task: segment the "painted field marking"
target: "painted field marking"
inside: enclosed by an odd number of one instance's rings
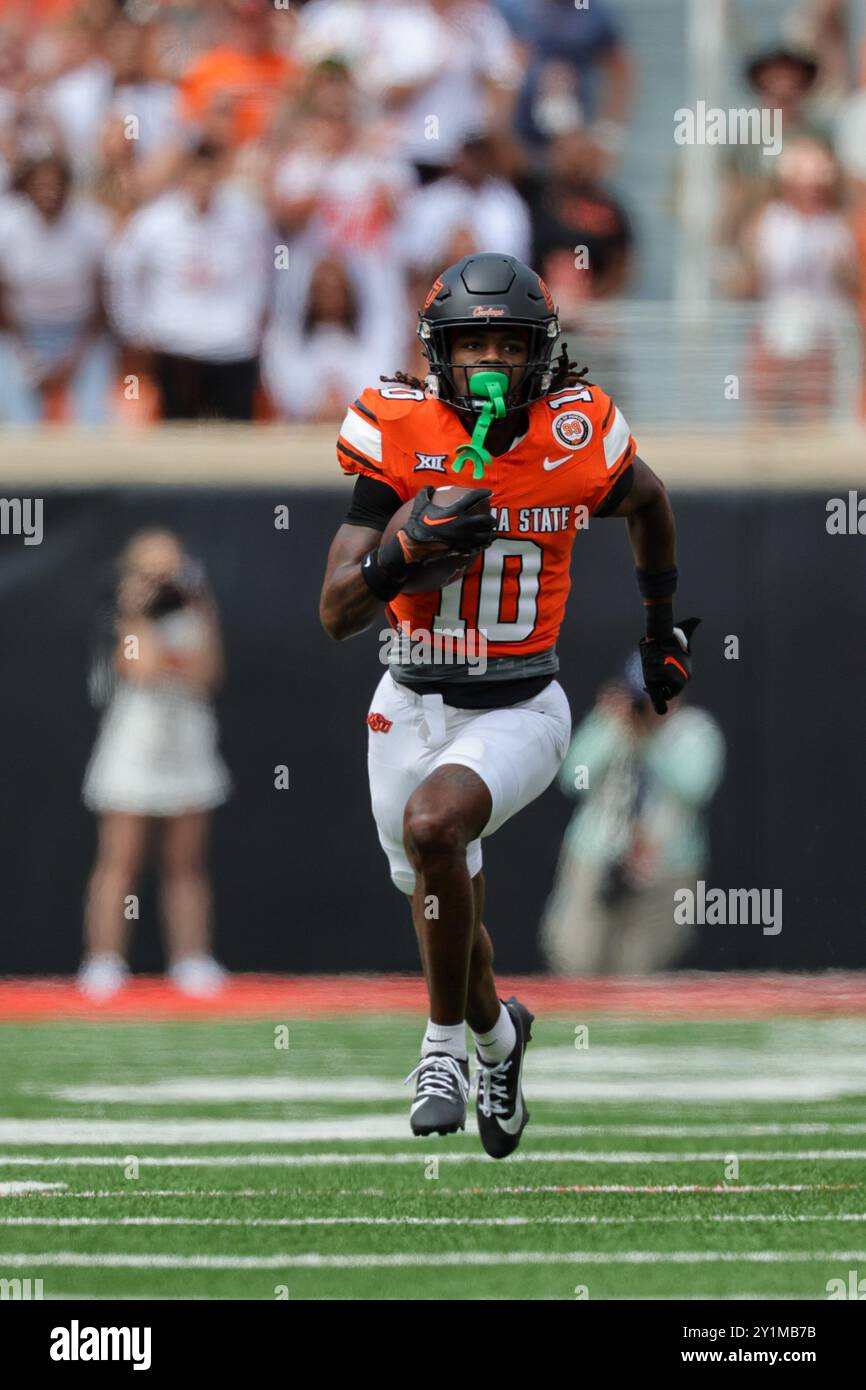
[[[352,1114],[314,1119],[175,1119],[162,1116],[145,1119],[92,1120],[68,1118],[25,1119],[0,1121],[0,1144],[42,1145],[111,1144],[125,1145],[272,1144],[298,1144],[406,1141],[409,1136],[407,1115],[402,1111],[394,1114]],[[618,1125],[541,1124],[532,1126],[532,1138],[647,1138],[780,1137],[853,1136],[866,1134],[866,1123],[816,1123],[738,1124],[734,1122],[709,1125],[692,1124]]]
[[[36,1181],[9,1181],[0,1183],[0,1197],[37,1192],[44,1193],[49,1192],[53,1194],[60,1195],[67,1190],[67,1184],[62,1182],[55,1182],[51,1183]]]
[[[323,1167],[404,1166],[424,1163],[427,1154],[419,1148],[416,1152],[367,1153],[273,1154],[268,1153],[217,1155],[134,1155],[141,1167],[237,1167],[260,1166],[308,1168]],[[721,1151],[656,1152],[652,1151],[542,1151],[511,1154],[509,1164],[564,1163],[618,1165],[725,1162],[730,1155]],[[866,1149],[819,1149],[815,1150],[741,1150],[737,1156],[740,1161],[781,1162],[864,1161]],[[128,1156],[82,1155],[7,1155],[0,1156],[0,1165],[9,1167],[26,1166],[57,1167],[124,1166]],[[444,1152],[439,1156],[449,1165],[491,1162],[484,1152]]]
[[[847,1191],[862,1188],[864,1183],[832,1183],[768,1184],[714,1185],[678,1184],[637,1186],[617,1184],[585,1185],[531,1185],[460,1188],[440,1186],[438,1192],[459,1196],[485,1194],[514,1195],[587,1195],[620,1193],[649,1196],[672,1193],[689,1194],[737,1195],[776,1192],[794,1193],[809,1191]],[[40,1193],[40,1197],[77,1199],[186,1198],[247,1198],[308,1196],[311,1189],[303,1187],[187,1189],[163,1189],[141,1188],[137,1183],[123,1188]],[[392,1189],[368,1188],[327,1190],[323,1195],[340,1198],[352,1197],[394,1198]]]
[[[91,1253],[70,1251],[54,1252],[4,1253],[1,1260],[6,1268],[26,1267],[43,1269],[49,1267],[211,1270],[258,1269],[325,1269],[574,1264],[587,1265],[627,1264],[637,1265],[658,1264],[686,1265],[723,1263],[784,1264],[866,1262],[866,1250],[796,1251],[764,1250],[738,1253],[706,1251],[545,1252],[541,1251],[509,1252],[458,1251],[435,1254],[424,1252],[366,1255],[281,1254],[252,1256],[226,1255],[127,1254],[120,1252]]]
[[[259,1218],[212,1218],[147,1216],[137,1217],[36,1217],[28,1216],[0,1217],[0,1227],[218,1227],[240,1228],[373,1227],[409,1226],[438,1228],[463,1227],[518,1228],[540,1226],[670,1224],[701,1222],[732,1223],[774,1223],[780,1225],[799,1223],[866,1222],[866,1214],[803,1214],[787,1216],[776,1214],[695,1214],[689,1215],[607,1217],[603,1216],[518,1216],[486,1217],[342,1216]]]

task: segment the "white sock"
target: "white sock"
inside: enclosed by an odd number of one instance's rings
[[[495,1026],[490,1032],[483,1034],[474,1034],[480,1058],[484,1063],[493,1064],[506,1060],[513,1050],[517,1039],[516,1030],[510,1014],[500,1000],[500,1014]]]
[[[467,1052],[464,1022],[454,1025],[442,1025],[434,1023],[428,1018],[421,1050],[421,1057],[434,1053],[446,1053],[460,1060],[467,1060]]]

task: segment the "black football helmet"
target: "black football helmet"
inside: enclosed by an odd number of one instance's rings
[[[514,325],[529,329],[528,359],[521,380],[504,394],[507,411],[520,409],[543,396],[550,389],[552,355],[560,330],[556,307],[547,286],[538,274],[513,256],[492,253],[469,255],[442,272],[433,284],[419,313],[418,335],[421,340],[440,399],[457,408],[477,413],[484,407],[485,400],[468,396],[458,387],[450,352],[451,330],[485,324],[500,326]],[[497,364],[497,368],[511,376],[516,367]]]

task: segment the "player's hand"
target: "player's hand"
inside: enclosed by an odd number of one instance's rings
[[[690,618],[674,628],[673,638],[664,640],[642,637],[639,646],[645,687],[656,713],[662,715],[667,712],[668,702],[680,694],[691,678],[691,636],[701,620],[697,618]]]
[[[439,554],[446,550],[466,554],[488,547],[494,539],[495,522],[489,511],[472,511],[479,500],[485,500],[492,496],[491,489],[477,489],[467,493],[450,506],[440,508],[432,500],[434,488],[428,485],[417,494],[411,514],[402,531],[413,552],[413,559],[419,550],[418,558],[425,558],[425,547],[430,546],[428,554]]]

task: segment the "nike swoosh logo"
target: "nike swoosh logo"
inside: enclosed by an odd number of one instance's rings
[[[679,670],[686,679],[689,678],[688,673],[678,660],[672,656],[666,656],[663,663],[664,665],[671,664]]]
[[[497,1123],[502,1131],[511,1136],[515,1135],[520,1129],[523,1122],[524,1114],[524,1106],[520,1094],[514,1115],[507,1119],[497,1116],[495,1118]]]
[[[522,1076],[526,1054],[526,1043],[524,1038],[523,1051],[517,1081],[517,1101],[514,1114],[506,1119],[499,1116],[494,1117],[501,1130],[511,1136],[518,1133],[523,1122],[525,1113],[525,1105],[522,1093]]]
[[[543,464],[545,471],[550,471],[558,467],[563,463],[573,458],[573,454],[568,455],[552,461],[545,457]]]
[[[437,519],[425,518],[425,526],[436,526],[457,519],[455,515],[447,516]]]

